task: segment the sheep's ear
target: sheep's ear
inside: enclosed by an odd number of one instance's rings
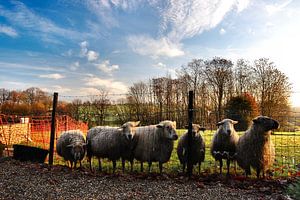
[[[200,127],[200,131],[205,131],[207,129],[204,127]]]
[[[258,118],[256,118],[252,120],[254,124],[255,123],[259,123],[259,122]]]
[[[136,121],[134,125],[137,126],[140,124],[140,121]]]
[[[176,129],[176,121],[173,121],[173,124]]]
[[[215,125],[218,126],[219,126],[223,124],[222,120],[221,122],[219,122]]]
[[[238,123],[238,121],[232,120],[232,124],[234,124],[234,125]]]
[[[158,128],[162,128],[165,127],[161,124],[157,124],[156,127]]]
[[[201,125],[195,124],[197,131],[195,132],[199,132],[201,127],[199,126]]]

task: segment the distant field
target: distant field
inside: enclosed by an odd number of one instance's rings
[[[296,171],[296,165],[300,163],[300,132],[275,132],[271,137],[273,142],[275,145],[276,156],[276,160],[273,169],[275,176],[287,176]],[[206,145],[206,154],[204,163],[202,163],[201,168],[201,173],[216,173],[219,171],[218,167],[219,163],[215,167],[215,162],[210,153],[210,146],[212,138],[214,131],[207,130],[203,135]],[[178,139],[174,145],[174,149],[170,161],[164,165],[164,172],[169,173],[177,173],[181,172],[182,168],[178,159],[176,151],[177,145]],[[105,159],[102,163],[103,170],[106,172],[112,172],[112,163]],[[152,169],[153,172],[159,172],[158,164],[153,162]],[[134,170],[140,172],[140,166],[139,162],[135,161]],[[56,155],[56,164],[64,164],[64,162]],[[180,128],[177,132],[179,136],[183,134],[186,130]],[[93,162],[93,166],[98,168],[98,161],[94,157]],[[121,163],[120,160],[117,164],[118,171],[121,171]],[[83,161],[84,166],[88,167],[87,160]],[[194,173],[198,173],[198,167],[194,167]],[[147,170],[147,163],[144,163],[144,170],[148,171]],[[226,166],[224,162],[225,169],[224,167],[222,172],[226,173]],[[234,173],[233,165],[231,165],[231,173]],[[238,173],[242,174],[242,170],[238,167]],[[129,170],[129,163],[126,163],[127,170]]]

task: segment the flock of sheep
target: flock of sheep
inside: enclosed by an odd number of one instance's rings
[[[86,153],[92,171],[91,159],[97,156],[99,164],[99,169],[101,172],[101,158],[107,158],[113,162],[113,172],[115,172],[116,166],[116,161],[121,158],[122,162],[122,170],[125,171],[125,161],[130,161],[132,172],[134,158],[141,163],[141,171],[143,171],[143,163],[148,162],[148,170],[150,173],[152,162],[158,162],[160,173],[162,172],[163,164],[169,161],[173,148],[174,141],[178,139],[176,131],[176,122],[167,120],[156,125],[144,126],[138,126],[140,122],[127,122],[120,127],[97,126],[90,129],[87,134],[86,141],[81,131],[77,130],[64,131],[57,140],[56,149],[58,154],[66,160],[70,162],[71,168],[79,161],[80,164]],[[234,128],[234,124],[239,122],[229,119],[225,119],[217,123],[218,128],[213,137],[211,147],[211,154],[220,164],[220,173],[222,173],[223,159],[227,160],[227,174],[229,174],[230,161],[236,161],[241,168],[245,170],[245,176],[250,175],[250,167],[255,168],[258,179],[261,172],[264,178],[266,171],[273,165],[275,158],[275,149],[270,137],[271,131],[280,127],[277,121],[265,116],[260,116],[253,119],[252,125],[240,138]],[[205,143],[200,133],[206,130],[195,123],[192,127],[191,158],[192,165],[198,165],[200,170],[201,163],[205,158]],[[187,163],[188,133],[186,132],[179,139],[177,150],[177,154],[184,171]]]

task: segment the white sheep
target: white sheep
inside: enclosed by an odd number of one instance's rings
[[[230,163],[231,160],[235,160],[236,152],[236,148],[239,137],[237,133],[234,128],[234,124],[236,124],[239,122],[229,119],[225,119],[217,123],[218,128],[216,132],[213,137],[211,148],[211,153],[215,160],[220,162],[220,174],[222,174],[222,168],[223,164],[222,159],[226,159],[227,161],[227,175],[229,175]]]
[[[205,143],[200,133],[200,131],[205,131],[206,129],[197,124],[193,124],[192,127],[192,132],[191,151],[191,161],[192,165],[194,165],[198,164],[199,170],[198,168],[200,174],[201,165],[201,162],[203,162],[205,158]],[[181,136],[178,142],[177,150],[177,154],[181,164],[182,164],[183,169],[183,173],[184,173],[186,165],[188,161],[187,153],[188,145],[188,132],[185,133],[185,134]]]
[[[133,167],[133,157],[132,144],[132,140],[135,134],[135,127],[141,122],[127,122],[120,127],[107,127],[99,126],[91,128],[88,132],[87,137],[87,156],[90,163],[90,168],[92,171],[91,160],[92,156],[96,156],[98,158],[99,166],[99,170],[102,171],[101,162],[100,158],[106,158],[110,159],[113,163],[113,172],[115,172],[116,166],[116,160],[122,158],[122,166],[123,172],[125,167],[125,160],[129,160],[131,164],[131,172]]]
[[[70,130],[68,131],[62,132],[62,133],[58,139],[56,145],[56,150],[58,154],[59,155],[64,158],[65,161],[69,161],[70,162],[71,170],[74,162],[74,168],[76,168],[76,164],[78,160],[81,168],[81,161],[84,157],[86,149],[86,143],[83,134],[80,130]]]
[[[165,120],[167,121],[163,121],[156,125],[154,125],[139,127],[136,130],[136,134],[134,138],[135,147],[134,150],[134,158],[141,162],[141,171],[143,171],[143,162],[148,162],[149,171],[150,173],[152,162],[159,162],[160,174],[162,171],[163,163],[166,163],[170,158],[173,149],[173,145],[174,141],[178,139],[178,135],[176,133],[176,122]]]
[[[271,134],[271,130],[279,128],[279,124],[277,121],[265,116],[260,116],[253,119],[253,123],[249,129],[240,137],[237,146],[237,161],[240,167],[244,169],[246,176],[251,174],[250,167],[253,167],[256,171],[257,178],[259,178],[261,170],[265,178],[265,171],[270,168],[273,164],[275,159],[275,149],[274,145],[271,140],[270,136]]]

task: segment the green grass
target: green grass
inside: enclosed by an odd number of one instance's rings
[[[276,132],[270,137],[275,145],[276,158],[274,159],[276,160],[272,169],[275,177],[284,176],[289,176],[296,172],[296,165],[300,163],[300,133],[288,132]],[[201,164],[201,172],[210,174],[213,173],[218,173],[219,169],[218,170],[219,163],[216,163],[210,153],[210,146],[214,131],[207,130],[203,135],[206,145],[205,161]],[[174,144],[174,148],[169,162],[164,164],[164,169],[162,170],[166,173],[176,174],[182,171],[182,168],[178,159],[176,151],[178,140]],[[102,167],[104,172],[112,172],[112,163],[108,160],[104,159],[102,162]],[[159,173],[158,163],[152,163],[152,172]],[[134,168],[135,173],[140,171],[140,166],[139,162],[135,161]],[[56,154],[55,159],[55,164],[65,164]],[[98,168],[98,161],[94,158],[92,163],[95,168]],[[177,132],[180,137],[186,130],[180,128]],[[117,163],[117,170],[121,173],[121,163],[119,160]],[[83,161],[83,165],[88,168],[89,166],[86,159]],[[243,174],[242,170],[238,167],[237,174]],[[144,170],[147,171],[148,167],[147,163],[144,163]],[[231,164],[231,173],[234,173],[234,166],[235,165]],[[194,173],[198,173],[198,167],[194,167]],[[130,163],[126,162],[127,171],[129,171],[129,164]],[[224,174],[226,171],[226,167],[224,162],[223,170]],[[255,174],[253,170],[252,172],[253,176]],[[239,133],[240,135],[243,133]]]

